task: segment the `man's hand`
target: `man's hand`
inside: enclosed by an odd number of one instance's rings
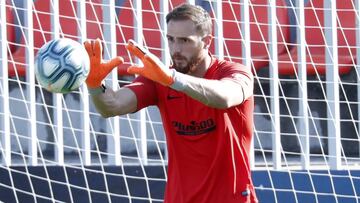
[[[122,57],[116,57],[107,62],[103,62],[102,57],[102,46],[99,38],[94,41],[90,41],[88,40],[84,42],[84,46],[89,56],[90,62],[90,72],[86,80],[86,83],[89,88],[97,88],[101,86],[101,83],[108,74],[116,67],[122,64],[124,61]]]
[[[137,66],[135,65],[131,66],[127,69],[128,73],[133,74],[137,74],[145,77],[161,84],[165,86],[169,86],[173,84],[174,80],[172,76],[172,73],[169,68],[164,65],[160,60],[160,59],[143,48],[136,44],[133,40],[129,40],[127,45],[126,47],[129,52],[136,56],[143,62],[144,66]]]

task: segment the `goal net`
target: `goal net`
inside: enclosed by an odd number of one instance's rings
[[[101,39],[104,49],[103,58],[109,59],[118,55],[124,57],[125,63],[107,77],[106,83],[115,90],[131,82],[135,76],[126,74],[126,67],[139,62],[124,49],[129,38],[145,46],[168,65],[170,60],[167,48],[165,15],[170,10],[186,0],[149,1],[145,0],[45,0],[25,1],[17,0],[0,0],[0,202],[162,202],[167,176],[167,155],[166,142],[158,109],[154,107],[149,107],[136,113],[105,119],[97,113],[90,99],[86,86],[66,95],[48,93],[38,85],[34,76],[34,59],[39,48],[45,43],[55,38],[69,38],[82,42],[87,39]],[[255,103],[253,144],[251,156],[251,169],[257,196],[261,202],[360,202],[360,173],[359,108],[358,59],[360,55],[360,3],[355,0],[200,0],[186,1],[203,7],[212,15],[214,26],[214,40],[210,48],[213,55],[219,58],[241,63],[251,67],[255,76]]]

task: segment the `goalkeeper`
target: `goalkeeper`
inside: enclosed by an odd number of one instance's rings
[[[167,38],[172,61],[172,67],[168,68],[155,56],[137,45],[134,41],[130,40],[126,47],[129,52],[142,60],[144,66],[134,65],[127,69],[128,73],[140,75],[131,83],[115,91],[101,83],[112,69],[123,63],[123,59],[119,56],[107,62],[103,62],[101,57],[102,49],[100,40],[86,41],[84,45],[90,57],[91,65],[90,72],[86,82],[94,104],[99,112],[104,117],[110,117],[134,112],[151,105],[156,105],[160,110],[164,128],[167,137],[168,157],[168,179],[164,199],[165,203],[225,203],[257,202],[254,188],[251,178],[249,159],[253,125],[253,76],[249,67],[215,58],[208,50],[212,40],[212,24],[210,16],[203,8],[185,3],[175,8],[166,16],[167,28]]]

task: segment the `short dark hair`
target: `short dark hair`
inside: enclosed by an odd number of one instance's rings
[[[193,21],[196,27],[197,31],[200,35],[204,35],[211,34],[212,32],[212,21],[210,16],[208,12],[200,6],[187,3],[183,3],[175,8],[167,14],[166,19],[166,23],[169,23],[170,20],[189,20]]]

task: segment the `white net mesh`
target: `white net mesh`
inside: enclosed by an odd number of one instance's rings
[[[125,68],[136,61],[125,50],[125,44],[129,38],[143,44],[166,63],[170,61],[166,47],[166,25],[164,18],[167,12],[184,0],[155,1],[139,0],[94,0],[79,1],[73,0],[38,0],[32,1],[0,0],[1,45],[0,92],[0,158],[0,201],[9,202],[162,202],[166,179],[167,153],[164,133],[158,110],[152,106],[134,114],[105,119],[98,114],[89,99],[87,90],[83,87],[67,95],[52,94],[39,87],[34,78],[33,63],[37,50],[46,42],[54,38],[65,37],[79,41],[100,38],[104,46],[104,57],[108,59],[117,55],[123,56],[126,62],[107,78],[107,83],[117,88],[132,81],[133,76],[125,74]],[[298,0],[279,0],[219,1],[199,0],[194,2],[208,10],[214,21],[215,40],[211,47],[212,54],[220,58],[251,65],[255,76],[254,146],[252,168],[255,187],[260,202],[359,202],[360,187],[359,156],[359,135],[358,56],[360,52],[359,16],[360,4],[357,0]]]

